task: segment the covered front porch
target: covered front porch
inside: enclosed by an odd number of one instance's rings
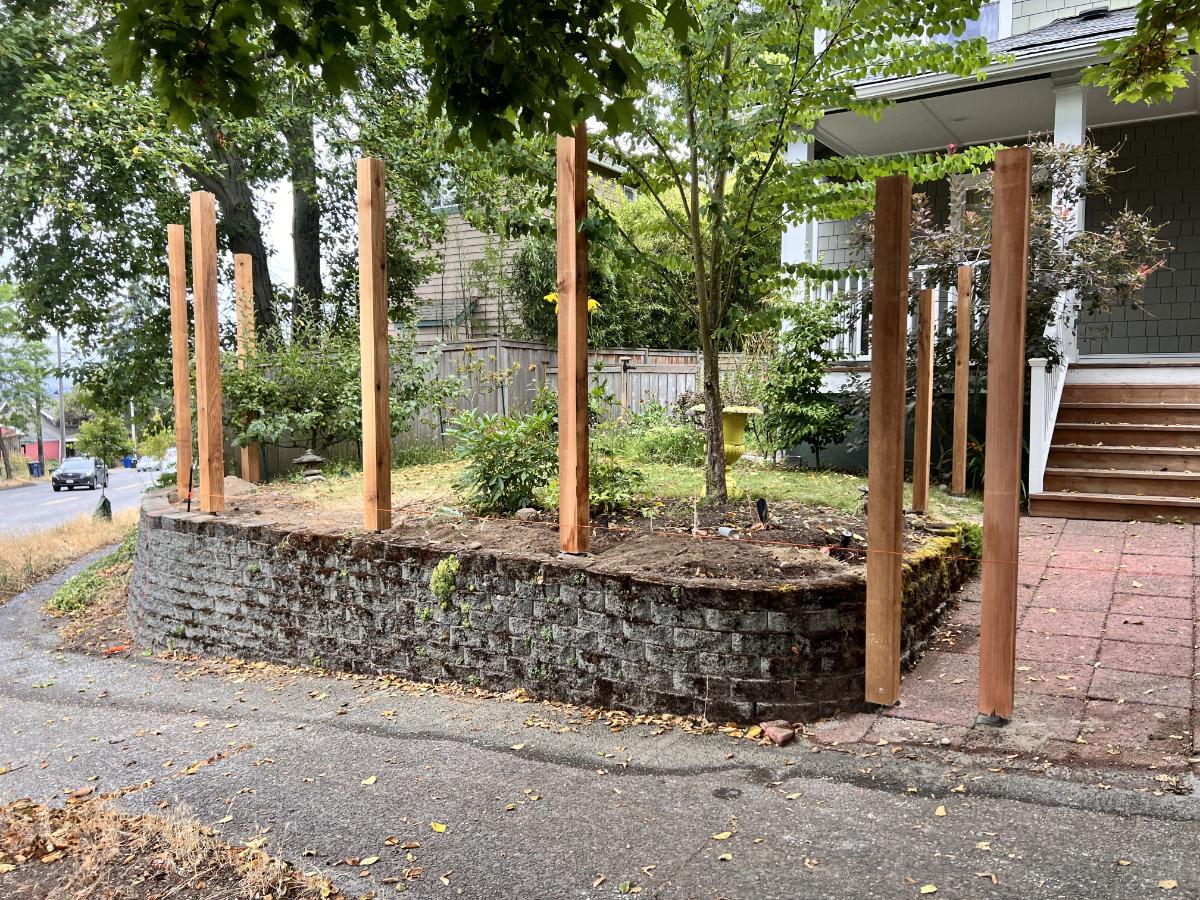
[[[1194,176],[1200,162],[1200,92],[1195,81],[1169,102],[1150,107],[1113,103],[1104,91],[1081,82],[1083,70],[1098,59],[1099,42],[1129,27],[1129,14],[1112,14],[1097,19],[1062,22],[997,43],[996,50],[1013,54],[1015,61],[995,68],[984,83],[934,77],[866,85],[862,91],[894,100],[878,122],[847,112],[834,112],[819,122],[810,143],[793,146],[794,155],[882,155],[993,143],[1023,143],[1034,138],[1072,146],[1088,142],[1118,154],[1108,193],[1080,203],[1072,212],[1075,230],[1094,230],[1124,207],[1147,214],[1171,248],[1161,268],[1150,274],[1138,304],[1082,313],[1072,294],[1063,294],[1045,334],[1061,354],[1057,364],[1031,359],[1027,484],[1032,512],[1058,516],[1200,521],[1200,420],[1200,186]],[[784,259],[805,260],[854,269],[848,222],[808,222],[789,231],[784,240]],[[836,346],[849,363],[869,360],[866,322],[851,320]],[[935,218],[949,217],[949,192],[940,185],[928,185]],[[953,286],[943,286],[936,297],[940,314],[957,303]],[[827,294],[858,287],[858,275],[850,283],[826,286]]]

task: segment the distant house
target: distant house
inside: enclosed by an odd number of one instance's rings
[[[511,335],[519,324],[515,310],[507,308],[503,294],[503,279],[519,246],[519,241],[479,230],[469,223],[456,204],[449,202],[437,209],[445,218],[445,237],[435,251],[442,264],[416,291],[419,302],[417,330],[418,341],[423,344]],[[589,160],[589,171],[593,177],[592,188],[612,197],[632,196],[632,190],[619,185],[618,180],[625,170],[610,162],[592,156]]]
[[[65,446],[65,456],[60,447],[60,429],[56,410],[45,409],[41,410],[41,429],[44,460],[61,460],[75,455],[75,444],[80,421],[68,417],[66,423]],[[20,437],[20,452],[29,460],[38,460],[37,423],[29,422]]]

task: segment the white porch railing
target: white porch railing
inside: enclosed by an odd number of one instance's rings
[[[1059,364],[1051,366],[1046,358],[1033,358],[1028,361],[1030,368],[1030,405],[1028,493],[1043,492],[1045,471],[1058,412],[1069,367],[1079,356],[1075,334],[1079,307],[1072,293],[1062,293],[1056,303],[1053,317],[1043,333],[1059,349]]]
[[[862,304],[852,304],[842,315],[842,329],[826,344],[826,348],[833,351],[842,362],[863,363],[870,361],[870,325],[869,318]],[[871,279],[869,273],[848,274],[837,280],[810,286],[807,292],[808,298],[827,300],[841,295],[854,294],[861,297],[870,289]],[[954,287],[934,285],[934,342],[952,335],[944,333],[944,326],[951,327],[952,318],[945,314],[956,308],[957,292]],[[910,309],[907,326],[910,335],[915,325]],[[919,284],[923,267],[913,275],[913,284]]]

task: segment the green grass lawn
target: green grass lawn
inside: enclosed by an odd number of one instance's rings
[[[866,487],[866,477],[825,470],[810,470],[763,466],[742,462],[731,470],[731,485],[749,495],[777,501],[793,501],[836,508],[848,512],[856,512],[861,502],[860,488]],[[635,465],[646,477],[646,493],[652,496],[684,499],[700,496],[704,485],[704,473],[700,467],[646,463]],[[982,503],[980,494],[955,497],[938,488],[930,487],[930,513],[956,521],[977,520],[982,517]],[[911,484],[905,484],[906,509],[911,500]]]
[[[866,477],[825,470],[819,471],[766,466],[742,461],[731,470],[731,483],[734,489],[753,497],[763,497],[770,501],[791,501],[829,507],[848,512],[857,512],[861,501],[860,487],[866,486]],[[400,466],[392,471],[393,504],[397,507],[430,508],[456,502],[452,484],[464,465],[461,460]],[[698,466],[638,462],[628,464],[645,475],[644,493],[647,498],[691,499],[702,495],[704,483],[703,470]],[[362,474],[355,473],[312,485],[289,483],[271,485],[277,489],[313,500],[327,508],[357,508],[362,499]],[[930,511],[934,516],[959,521],[980,520],[982,513],[981,496],[977,493],[964,497],[955,497],[938,488],[930,488]],[[905,484],[906,507],[911,497],[911,485]]]

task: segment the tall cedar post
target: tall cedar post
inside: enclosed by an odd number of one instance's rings
[[[193,191],[192,196],[192,296],[195,302],[196,328],[196,419],[200,448],[200,509],[204,512],[219,512],[225,508],[225,432],[222,426],[221,393],[221,349],[217,342],[217,198],[206,191]]]
[[[389,364],[385,219],[385,165],[381,159],[363,158],[358,161],[357,175],[359,226],[360,295],[360,339],[364,482],[364,525],[367,530],[382,531],[391,528],[391,454],[389,388]]]
[[[907,174],[876,179],[875,252],[871,336],[872,359],[871,363],[868,478],[868,530],[865,699],[874,704],[893,705],[899,700],[902,585],[903,494],[905,446],[905,383],[911,201],[911,182]]]
[[[933,381],[933,290],[923,288],[918,294],[918,312],[913,474],[912,479],[912,510],[921,515],[927,512],[930,477],[930,462],[932,427]]]
[[[589,548],[589,489],[587,239],[580,231],[580,225],[587,215],[587,163],[588,141],[586,125],[579,124],[574,137],[559,136],[557,143],[557,211],[558,377],[560,520],[560,546],[564,553],[586,553]]]
[[[1014,700],[1022,435],[1024,392],[1026,299],[1030,217],[1031,159],[1029,147],[1005,149],[996,155],[994,179],[990,310],[989,314],[986,431],[988,437],[984,476],[983,552],[979,682],[979,712],[995,721],[1011,719]]]
[[[189,336],[189,315],[187,295],[186,242],[184,225],[172,224],[168,228],[168,261],[172,351],[173,388],[177,458],[177,498],[186,500],[191,486],[192,454],[192,427]]]
[[[954,374],[953,434],[952,443],[952,492],[960,495],[966,493],[966,471],[971,335],[973,324],[972,304],[973,296],[973,269],[966,264],[957,268],[956,329],[956,349]]]
[[[237,356],[239,369],[244,369],[248,359],[252,359],[256,352],[256,330],[254,312],[253,283],[253,257],[248,254],[234,254],[235,270],[236,323],[237,333]],[[257,442],[252,442],[241,449],[241,477],[248,482],[257,483],[262,481],[260,448]]]

